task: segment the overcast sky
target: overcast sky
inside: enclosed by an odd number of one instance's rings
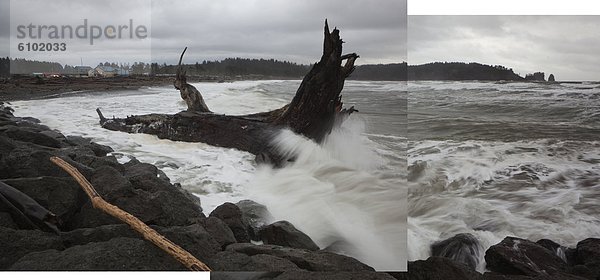
[[[502,65],[511,68],[522,76],[537,71],[545,72],[547,78],[552,72],[558,80],[600,80],[600,16],[408,16],[408,64],[419,64],[436,61],[480,62],[485,64]]]
[[[185,62],[192,63],[197,61],[222,59],[227,57],[272,58],[306,64],[318,62],[322,49],[324,19],[328,19],[331,28],[339,27],[344,42],[344,52],[357,52],[361,57],[356,64],[387,63],[406,61],[406,0],[326,0],[260,0],[256,1],[244,0],[186,0],[168,1],[160,0],[150,1],[138,0],[142,5],[138,9],[128,1],[72,1],[60,0],[50,1],[36,0],[14,1],[11,16],[12,27],[8,27],[9,0],[0,0],[1,19],[0,42],[4,47],[0,51],[0,55],[9,56],[8,46],[16,48],[16,44],[9,44],[9,35],[16,32],[16,24],[81,24],[84,17],[102,26],[126,23],[128,18],[133,17],[136,23],[143,23],[149,17],[151,33],[151,55],[153,61],[170,64],[176,63],[182,48],[188,46]],[[148,48],[145,44],[148,40],[131,40],[107,45],[100,41],[83,54],[61,53],[20,53],[29,58],[53,60],[78,66],[81,56],[85,63],[93,66],[101,61],[130,62],[145,58]],[[85,40],[68,41],[70,50],[81,50],[86,44]],[[43,3],[51,3],[52,8],[40,8]],[[24,8],[15,9],[18,4]]]

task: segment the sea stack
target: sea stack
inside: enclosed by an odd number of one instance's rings
[[[548,82],[555,82],[555,78],[553,74],[550,74],[548,78]]]

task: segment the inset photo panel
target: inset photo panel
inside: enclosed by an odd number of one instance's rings
[[[460,267],[459,278],[475,279],[477,273],[532,276],[549,275],[563,279],[571,277],[598,277],[597,261],[585,252],[600,244],[600,147],[598,141],[600,137],[600,16],[526,16],[416,15],[408,17],[408,182],[409,186],[408,235],[409,272],[416,273],[445,274],[444,267]]]

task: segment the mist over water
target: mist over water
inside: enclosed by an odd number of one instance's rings
[[[186,108],[178,92],[170,87],[154,87],[137,90],[68,94],[52,99],[12,102],[16,115],[36,117],[45,124],[68,135],[91,137],[96,142],[110,146],[115,150],[114,155],[123,163],[134,157],[143,162],[154,164],[169,176],[171,180],[200,197],[203,209],[206,214],[222,203],[250,199],[265,204],[276,220],[287,220],[306,233],[322,248],[329,247],[336,252],[352,256],[380,270],[406,270],[406,140],[405,135],[406,113],[406,85],[396,82],[367,82],[347,81],[343,92],[345,107],[354,105],[360,112],[352,115],[320,145],[284,129],[273,141],[278,148],[296,156],[296,161],[281,169],[272,169],[266,166],[255,166],[254,155],[239,150],[216,147],[200,143],[189,143],[163,140],[151,135],[121,133],[103,129],[99,126],[95,108],[100,107],[106,117],[153,113],[176,113]],[[279,108],[291,100],[301,81],[244,81],[231,83],[195,83],[210,109],[216,113],[238,115],[266,111]]]
[[[434,242],[445,239],[460,233],[472,233],[483,246],[478,269],[484,271],[483,251],[507,236],[515,236],[536,241],[543,238],[551,239],[565,246],[573,246],[584,238],[600,236],[600,157],[600,124],[598,120],[600,109],[600,86],[594,83],[572,84],[500,83],[489,82],[412,82],[409,86],[408,156],[409,210],[409,259],[426,259],[430,254],[429,246]]]
[[[406,259],[406,216],[401,213],[406,213],[406,194],[405,181],[397,174],[385,175],[378,171],[382,165],[395,164],[387,162],[373,149],[377,144],[360,135],[361,131],[351,130],[357,126],[343,127],[330,134],[324,146],[320,146],[287,130],[282,131],[275,140],[276,147],[283,153],[295,156],[295,161],[280,169],[273,169],[267,166],[259,167],[257,175],[250,185],[248,196],[254,200],[265,204],[276,214],[277,218],[289,221],[311,237],[322,248],[332,246],[334,251],[349,255],[369,264],[378,270],[404,270]],[[352,118],[345,123],[358,122]],[[396,165],[398,170],[404,166]]]

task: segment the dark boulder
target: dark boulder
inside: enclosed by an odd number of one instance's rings
[[[551,275],[523,276],[525,275],[507,275],[499,274],[492,272],[486,272],[483,276],[483,280],[585,280],[585,278],[563,272],[559,272],[555,274]]]
[[[80,209],[87,199],[85,194],[78,184],[72,178],[56,177],[36,177],[32,178],[7,179],[2,182],[10,185],[32,198],[38,203],[56,215],[60,221],[64,223],[69,221]],[[64,229],[61,225],[59,228]]]
[[[390,274],[381,272],[361,271],[347,272],[345,271],[327,272],[295,271],[285,271],[280,274],[272,279],[281,280],[302,280],[306,279],[325,280],[395,280],[396,278],[392,277]]]
[[[118,161],[114,156],[106,156],[102,157],[87,155],[80,155],[73,159],[77,162],[94,169],[104,166],[109,166],[116,169],[120,171],[124,169],[123,168]]]
[[[60,236],[65,247],[70,247],[95,242],[105,242],[118,237],[141,238],[140,234],[131,229],[129,225],[121,223],[121,224],[104,225],[92,228],[83,228],[61,233]]]
[[[133,189],[132,185],[128,179],[124,176],[116,169],[110,166],[102,166],[97,168],[94,173],[90,179],[90,182],[98,192],[105,200],[110,201],[122,196],[129,195]]]
[[[286,221],[279,221],[262,228],[259,233],[264,244],[270,244],[284,246],[293,248],[304,249],[315,251],[319,250],[319,248],[310,237],[297,229],[290,223]]]
[[[120,224],[122,222],[115,218],[107,214],[100,210],[94,208],[89,200],[81,207],[79,212],[75,214],[73,218],[69,221],[65,221],[64,227],[68,230],[73,230],[81,228],[91,228],[98,227],[104,225]]]
[[[575,265],[577,261],[576,258],[576,250],[574,249],[565,247],[551,240],[547,239],[543,239],[536,241],[536,245],[537,244],[549,250],[555,254],[559,257],[569,265],[571,266]]]
[[[413,280],[460,280],[483,279],[483,276],[479,273],[471,269],[463,263],[460,263],[448,258],[442,257],[431,257],[426,260],[419,260],[412,262],[408,262],[408,274],[409,279]]]
[[[61,271],[65,270],[72,271],[111,271],[166,270],[186,270],[186,268],[169,255],[152,244],[137,238],[129,238],[119,237],[103,242],[95,242],[71,247],[62,251],[54,250],[41,251],[28,254],[21,258],[10,267],[10,270],[57,270]]]
[[[233,251],[223,251],[216,254],[216,256],[210,260],[208,265],[214,270],[227,271],[277,271],[300,270],[294,263],[286,259],[264,254],[260,254],[251,256]]]
[[[234,235],[230,228],[220,219],[215,217],[209,217],[204,219],[199,222],[203,227],[220,245],[221,249],[225,249],[226,246],[233,243],[237,243]]]
[[[156,177],[152,180],[159,181],[156,189],[139,189],[117,170],[109,166],[103,166],[98,168],[92,177],[91,182],[103,198],[108,202],[115,205],[150,225],[168,226],[181,226],[193,224],[205,217],[199,205],[198,198],[190,196],[187,192],[179,187],[170,184]],[[119,223],[114,219],[94,208],[87,202],[78,214],[74,217],[71,229]]]
[[[466,233],[461,233],[449,238],[435,243],[431,245],[431,250],[432,256],[445,257],[466,265],[473,270],[476,269],[479,262],[479,257],[483,248],[477,239],[472,234]]]
[[[71,145],[74,146],[82,146],[87,148],[93,152],[95,156],[102,157],[109,153],[114,151],[111,147],[104,145],[98,144],[94,142],[91,141],[91,139],[82,137],[80,136],[66,136],[66,142]]]
[[[16,229],[18,228],[14,221],[9,213],[5,212],[0,212],[0,227],[8,228],[12,229]]]
[[[267,207],[251,200],[242,200],[235,204],[237,205],[242,212],[243,218],[247,222],[249,227],[248,230],[251,239],[256,241],[261,240],[259,233],[260,228],[264,226],[268,225],[268,223],[274,220],[273,216],[271,214],[268,210]]]
[[[192,202],[186,199],[184,195],[176,191],[161,191],[152,193],[137,189],[132,189],[119,196],[113,194],[111,199],[106,199],[108,202],[135,216],[148,225],[155,225],[167,227],[188,225],[199,222],[204,216],[198,207]],[[71,229],[87,227],[93,227],[110,224],[120,223],[119,221],[103,213],[99,210],[93,208],[90,203],[86,203],[78,214],[74,217]]]
[[[566,270],[566,263],[551,251],[531,241],[514,237],[507,237],[498,244],[492,246],[486,251],[485,258],[487,264],[487,268],[494,272],[503,274],[534,276],[543,275],[551,275]]]
[[[55,249],[60,250],[64,249],[63,244],[58,236],[54,234],[35,230],[17,230],[0,227],[0,270],[6,270],[15,262],[22,257],[32,252],[42,251],[50,249]]]
[[[152,228],[199,259],[205,261],[209,259],[222,249],[214,237],[199,224],[193,224],[188,226],[163,227],[157,226],[152,226]],[[135,231],[126,224],[116,224],[112,225],[105,225],[93,228],[87,228],[79,229],[68,232],[61,233],[61,238],[66,247],[81,245],[97,242],[104,242],[116,238],[122,237],[143,239],[142,235]]]
[[[548,78],[548,82],[555,82],[555,78],[553,74],[550,74]]]
[[[350,257],[322,251],[312,251],[279,246],[275,245],[256,245],[249,243],[237,243],[227,246],[226,250],[245,254],[249,256],[264,254],[286,259],[292,262],[300,268],[310,271],[375,271],[371,267],[362,263],[355,259]]]
[[[589,238],[578,242],[576,249],[576,255],[577,265],[570,269],[573,274],[579,275],[589,279],[600,279],[600,239],[596,238]]]
[[[233,233],[237,241],[238,242],[243,243],[250,242],[248,231],[248,224],[243,218],[242,213],[239,207],[232,203],[227,202],[219,206],[212,211],[209,216],[218,218],[225,222],[229,227]]]
[[[600,238],[589,238],[578,242],[576,247],[577,259],[578,263],[582,264],[586,264],[600,261]]]
[[[171,186],[169,178],[161,171],[155,166],[147,163],[142,163],[136,160],[132,160],[122,166],[124,167],[123,175],[137,188],[153,192],[164,189]]]
[[[55,233],[59,231],[57,227],[59,223],[55,214],[50,211],[26,194],[11,186],[5,183],[0,181],[0,211],[9,213],[12,219],[19,229],[37,229]]]
[[[214,270],[210,272],[210,279],[213,280],[262,280],[273,279],[277,276],[281,274],[281,272],[275,271],[268,272],[246,271],[216,271]]]
[[[45,134],[26,127],[13,127],[4,131],[5,135],[17,141],[34,143],[35,144],[42,146],[55,148],[59,148],[62,146],[60,141],[52,137]]]
[[[161,234],[193,255],[202,262],[206,262],[217,254],[221,249],[221,247],[217,241],[199,224],[192,224],[185,226],[180,226],[168,227],[168,228],[153,226],[154,229]]]
[[[59,150],[28,144],[18,144],[15,148],[10,151],[3,159],[6,166],[6,173],[3,172],[2,179],[9,178],[36,177],[44,176],[59,177],[70,177],[70,175],[50,161],[50,157],[54,156],[61,155]],[[75,167],[88,179],[94,171],[92,169],[67,157],[64,160]]]

